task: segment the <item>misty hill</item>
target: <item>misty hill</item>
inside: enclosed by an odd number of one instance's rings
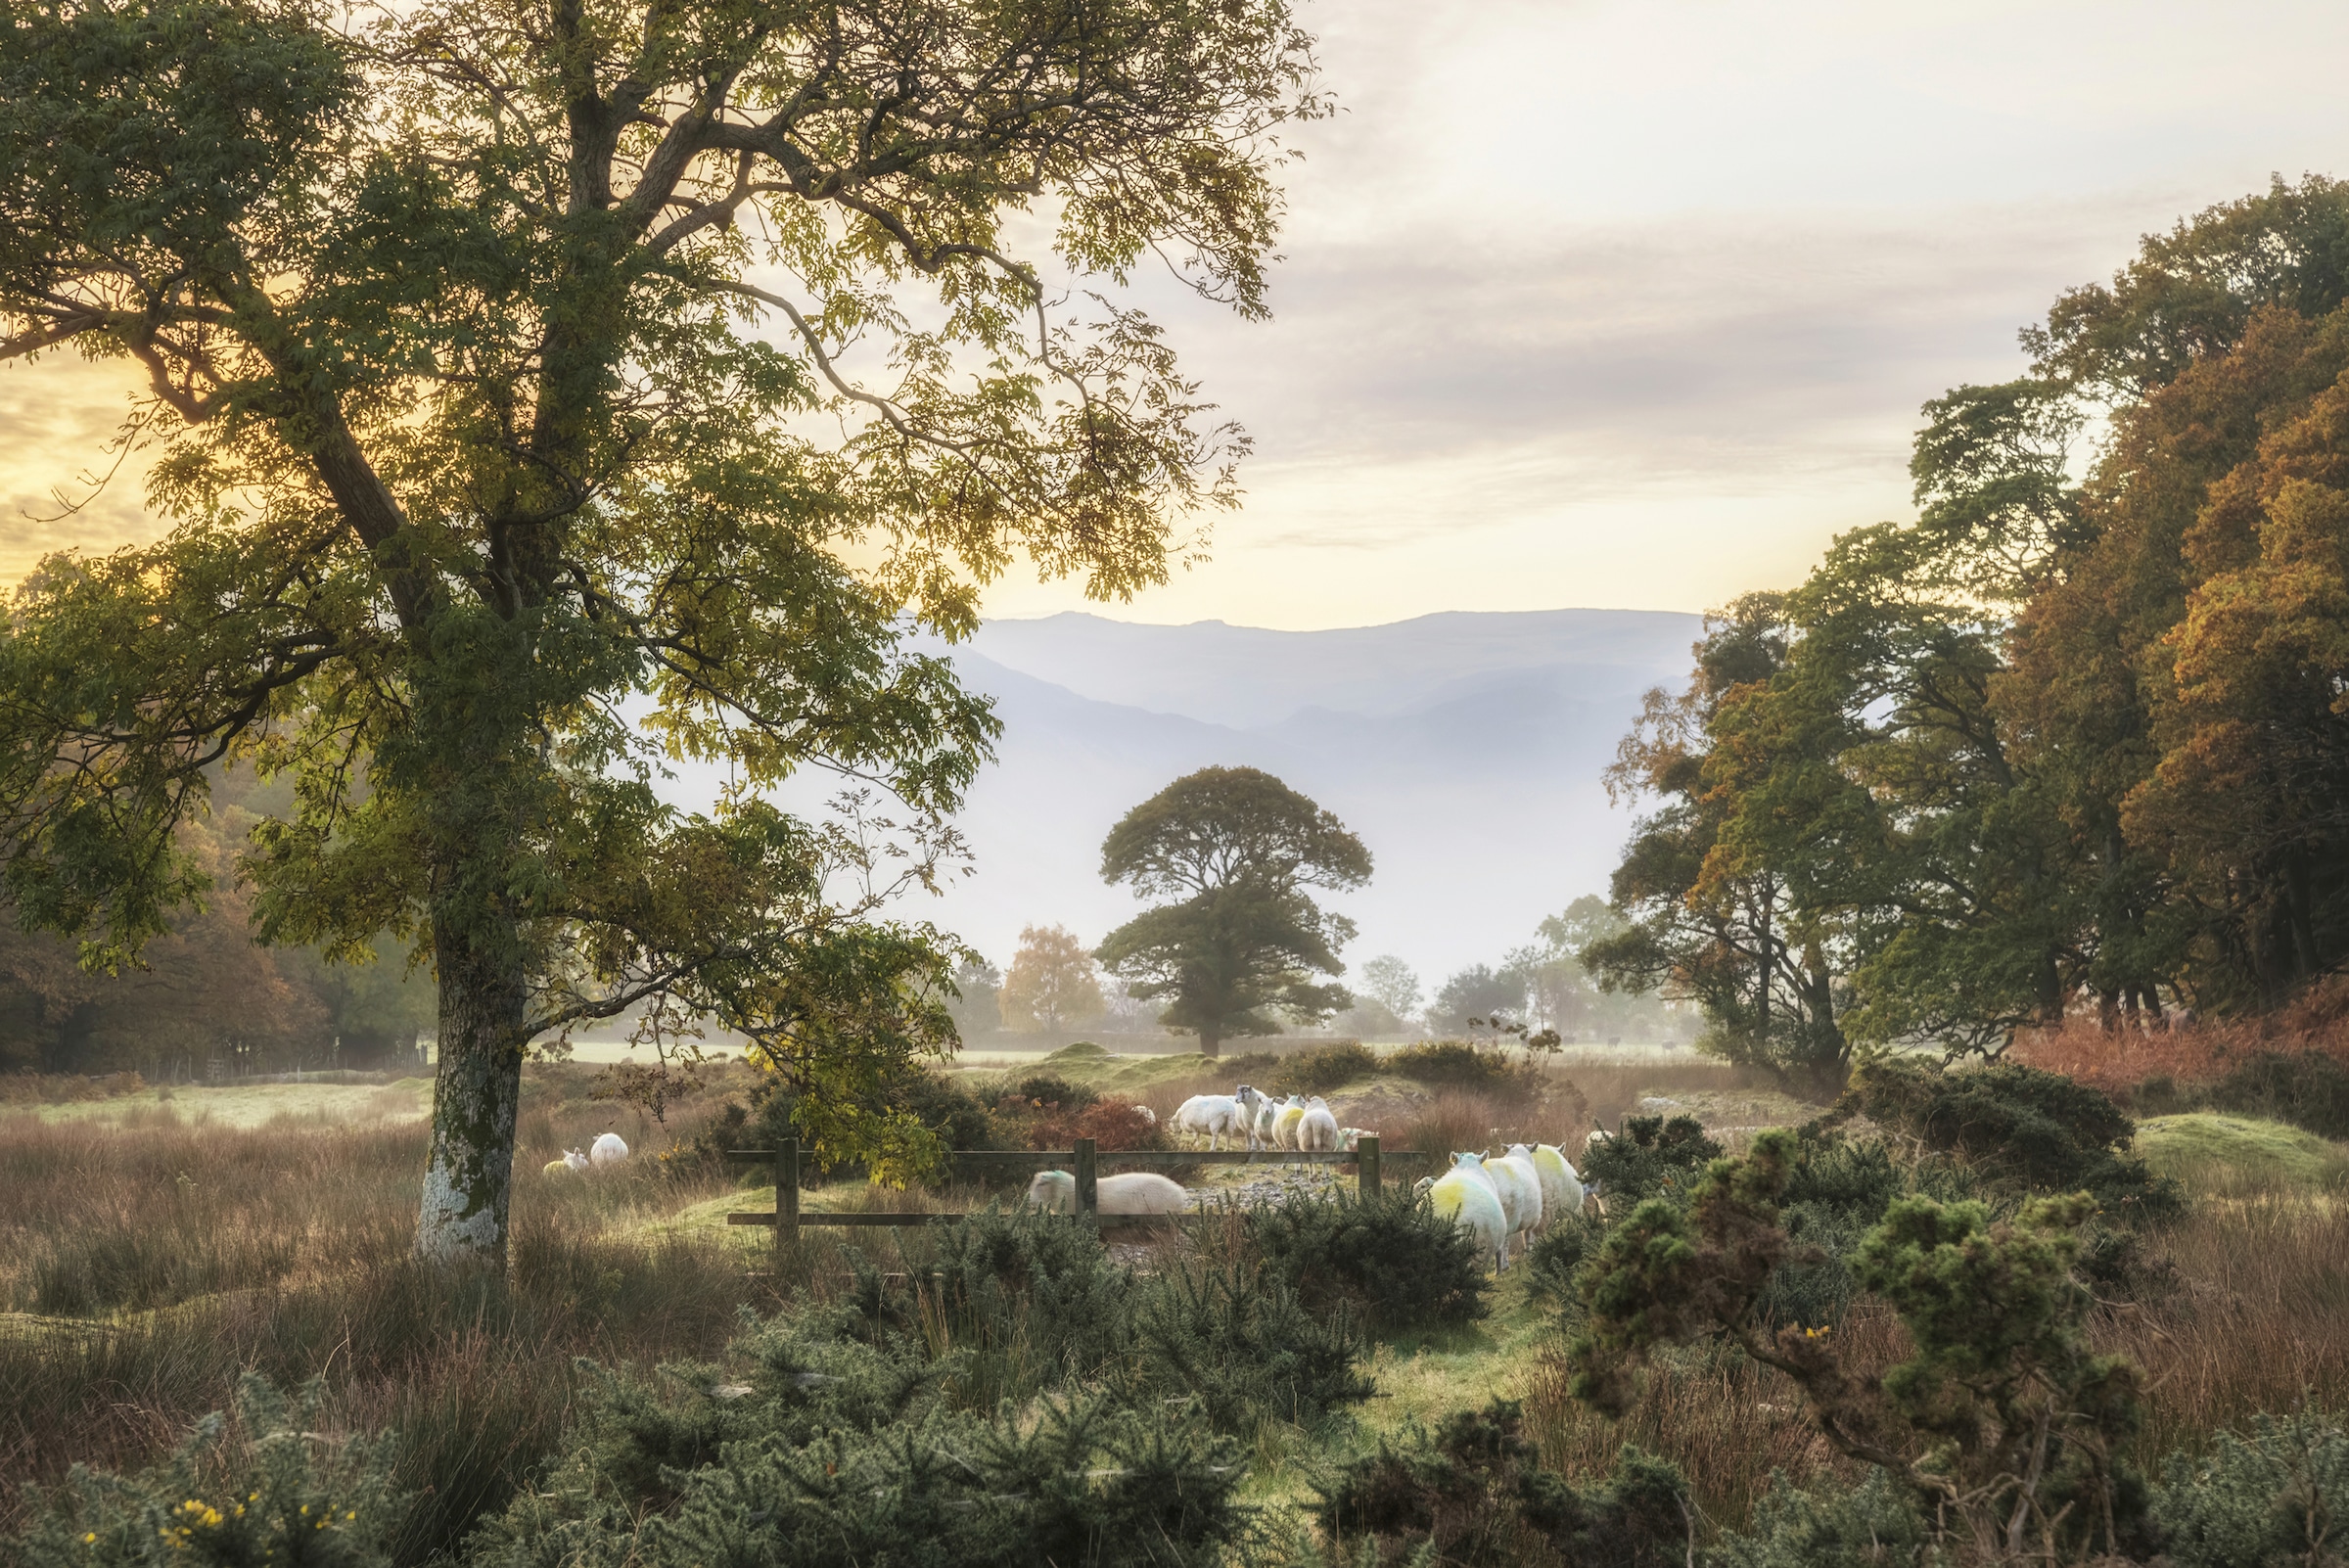
[[[1209,623],[1144,626],[1082,614],[990,623],[951,656],[967,683],[993,696],[1006,726],[998,764],[983,772],[960,821],[977,854],[977,875],[922,909],[1003,964],[1023,924],[1059,922],[1093,942],[1139,905],[1098,879],[1098,845],[1126,809],[1178,775],[1207,764],[1250,764],[1273,772],[1334,811],[1371,847],[1378,870],[1370,887],[1338,902],[1361,927],[1350,960],[1395,950],[1432,980],[1529,941],[1536,923],[1583,893],[1603,890],[1629,820],[1609,807],[1597,778],[1648,687],[1683,680],[1699,618],[1660,612],[1572,611],[1441,614],[1384,626],[1299,633]]]

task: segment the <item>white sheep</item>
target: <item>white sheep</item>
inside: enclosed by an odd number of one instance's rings
[[[1158,1115],[1150,1106],[1137,1104],[1134,1108],[1147,1126],[1156,1126],[1158,1122]]]
[[[1280,1101],[1266,1098],[1259,1103],[1255,1130],[1257,1141],[1252,1147],[1269,1147],[1273,1145],[1274,1125],[1282,1108]]]
[[[1174,1130],[1207,1134],[1210,1138],[1211,1150],[1220,1150],[1221,1136],[1247,1137],[1250,1149],[1257,1147],[1254,1126],[1260,1095],[1252,1086],[1244,1084],[1238,1086],[1233,1095],[1196,1095],[1185,1101],[1175,1114],[1173,1123]]]
[[[1514,1237],[1530,1238],[1543,1224],[1545,1205],[1540,1176],[1532,1160],[1512,1152],[1485,1162],[1485,1168],[1495,1179]]]
[[[1293,1151],[1299,1148],[1297,1132],[1306,1113],[1306,1105],[1297,1095],[1291,1094],[1283,1103],[1274,1124],[1274,1143],[1280,1149]]]
[[[1163,1215],[1184,1213],[1188,1203],[1186,1191],[1178,1182],[1152,1173],[1127,1173],[1098,1177],[1096,1185],[1096,1213],[1103,1215]],[[1076,1181],[1072,1173],[1045,1170],[1034,1176],[1028,1195],[1029,1205],[1053,1214],[1072,1215],[1077,1212]]]
[[[1316,1096],[1310,1099],[1296,1131],[1300,1150],[1311,1152],[1337,1152],[1341,1146],[1340,1129],[1324,1100]]]
[[[1522,1173],[1524,1180],[1519,1180],[1520,1173],[1502,1169],[1500,1161],[1488,1161],[1480,1154],[1454,1152],[1452,1172],[1465,1174],[1487,1186],[1501,1205],[1512,1235],[1527,1230],[1539,1221],[1539,1179],[1528,1170]]]
[[[1582,1214],[1586,1199],[1586,1188],[1579,1174],[1557,1146],[1545,1144],[1529,1147],[1521,1143],[1510,1146],[1509,1155],[1529,1159],[1541,1183],[1544,1226],[1560,1218]]]
[[[1475,1238],[1481,1250],[1492,1252],[1497,1271],[1505,1271],[1509,1259],[1508,1242],[1510,1232],[1506,1218],[1489,1181],[1477,1172],[1456,1167],[1440,1177],[1422,1177],[1413,1190],[1428,1197],[1436,1212]]]
[[[546,1163],[542,1173],[549,1176],[583,1172],[589,1169],[589,1163],[585,1156],[576,1150],[567,1150],[563,1155]]]
[[[615,1132],[607,1131],[596,1138],[590,1147],[588,1158],[596,1166],[615,1165],[625,1161],[629,1155],[628,1146],[621,1136]]]
[[[1361,1137],[1378,1135],[1377,1130],[1348,1127],[1339,1129],[1342,1146],[1347,1151],[1357,1151]]]

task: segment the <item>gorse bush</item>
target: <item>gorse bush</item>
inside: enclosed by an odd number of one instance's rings
[[[1608,1202],[1624,1209],[1673,1188],[1684,1196],[1709,1162],[1724,1152],[1693,1117],[1626,1117],[1615,1134],[1601,1138],[1586,1150],[1583,1174],[1587,1181],[1597,1183]]]
[[[2155,1495],[2154,1513],[2163,1533],[2166,1558],[2177,1568],[2317,1568],[2349,1560],[2349,1436],[2338,1419],[2314,1410],[2285,1417],[2255,1416],[2247,1434],[2222,1432],[2201,1459],[2173,1455]]]
[[[1882,1467],[1934,1506],[1942,1528],[1983,1560],[2007,1560],[2028,1546],[2050,1558],[2128,1549],[2142,1543],[2145,1491],[2119,1453],[2142,1417],[2140,1379],[2126,1360],[2093,1354],[2085,1330],[2093,1297],[2072,1275],[2093,1203],[2085,1194],[2027,1200],[2007,1219],[1994,1219],[1987,1205],[1911,1196],[1895,1200],[1850,1260],[1855,1281],[1897,1312],[1911,1341],[1911,1358],[1878,1374],[1846,1360],[1833,1331],[1788,1324],[1767,1331],[1759,1301],[1781,1264],[1819,1261],[1787,1237],[1779,1206],[1798,1156],[1792,1132],[1762,1132],[1745,1159],[1715,1161],[1686,1208],[1652,1198],[1611,1230],[1582,1276],[1583,1327],[1569,1351],[1576,1394],[1611,1415],[1629,1407],[1640,1367],[1662,1348],[1718,1335],[1796,1382],[1818,1433],[1848,1457]]]
[[[1308,1313],[1281,1279],[1234,1264],[1200,1271],[1177,1269],[1157,1276],[1138,1297],[1134,1320],[1133,1402],[1140,1407],[1188,1403],[1219,1432],[1251,1432],[1266,1415],[1304,1425],[1370,1398],[1375,1386],[1364,1370],[1371,1345],[1350,1311]]]
[[[1936,1559],[1932,1529],[1918,1509],[1913,1495],[1881,1470],[1872,1470],[1858,1487],[1795,1488],[1780,1474],[1773,1475],[1771,1492],[1756,1507],[1746,1532],[1726,1532],[1704,1558],[1710,1568],[1920,1568]]]
[[[614,1377],[594,1396],[553,1472],[476,1536],[468,1559],[478,1568],[668,1568],[745,1562],[841,1566],[922,1561],[979,1565],[1211,1563],[1246,1523],[1233,1499],[1242,1474],[1235,1449],[1196,1420],[1087,1394],[1042,1402],[1033,1422],[956,1409],[941,1396],[943,1365],[926,1366],[906,1343],[857,1338],[867,1326],[853,1312],[752,1328],[732,1349],[725,1367],[672,1366],[665,1396]]]
[[[1382,1064],[1376,1053],[1358,1041],[1347,1040],[1315,1045],[1281,1060],[1266,1087],[1273,1093],[1324,1094],[1381,1073]]]
[[[31,1568],[373,1568],[391,1562],[391,1537],[402,1510],[391,1481],[392,1448],[387,1439],[328,1440],[316,1435],[318,1395],[314,1384],[291,1402],[264,1378],[249,1374],[239,1389],[235,1433],[217,1412],[204,1419],[166,1462],[118,1478],[76,1467],[65,1486],[46,1498],[32,1529],[11,1545],[10,1561]]]
[[[2101,1091],[2064,1077],[2007,1062],[1956,1072],[1911,1058],[1878,1058],[1856,1069],[1846,1092],[1819,1126],[1831,1128],[1857,1114],[1967,1165],[1987,1187],[2015,1194],[2088,1191],[2113,1223],[2134,1224],[2172,1219],[2184,1211],[2181,1189],[2128,1153],[2135,1127],[2116,1103]]]
[[[1380,1333],[1395,1333],[1465,1323],[1486,1315],[1489,1285],[1476,1242],[1409,1191],[1388,1191],[1368,1200],[1342,1190],[1326,1201],[1255,1206],[1243,1214],[1244,1234],[1253,1253],[1313,1312],[1350,1306]]]
[[[1413,1422],[1397,1441],[1381,1440],[1374,1452],[1349,1462],[1320,1492],[1316,1513],[1324,1534],[1341,1554],[1353,1544],[1359,1564],[1440,1563],[1464,1568],[1520,1563],[1541,1555],[1590,1568],[1666,1568],[1688,1559],[1696,1529],[1684,1483],[1674,1467],[1629,1447],[1622,1452],[1612,1475],[1598,1485],[1581,1489],[1539,1467],[1535,1449],[1522,1437],[1522,1410],[1517,1402],[1496,1401],[1482,1410],[1460,1411],[1445,1419],[1433,1433]]]
[[[1412,1044],[1382,1059],[1384,1071],[1434,1087],[1490,1090],[1519,1087],[1540,1090],[1541,1077],[1539,1070],[1499,1049],[1482,1048],[1468,1041],[1447,1040]]]

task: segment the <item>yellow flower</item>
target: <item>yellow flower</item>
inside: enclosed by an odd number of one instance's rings
[[[83,1538],[84,1544],[94,1544],[97,1538],[94,1532],[85,1534]]]

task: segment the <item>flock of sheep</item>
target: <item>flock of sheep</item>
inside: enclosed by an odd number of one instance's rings
[[[1222,1138],[1245,1139],[1251,1152],[1267,1147],[1301,1152],[1334,1152],[1353,1148],[1362,1130],[1340,1128],[1325,1101],[1318,1096],[1302,1098],[1294,1094],[1275,1102],[1244,1083],[1230,1095],[1196,1095],[1185,1101],[1170,1123],[1173,1130],[1208,1135],[1211,1150],[1221,1150]]]
[[[1560,1217],[1580,1215],[1596,1193],[1556,1145],[1517,1143],[1498,1157],[1454,1152],[1449,1172],[1419,1180],[1415,1189],[1493,1257],[1497,1271],[1508,1268],[1513,1247]],[[1355,1147],[1362,1130],[1341,1129],[1320,1097],[1272,1101],[1246,1084],[1229,1095],[1195,1095],[1178,1109],[1170,1125],[1175,1130],[1206,1135],[1215,1150],[1227,1137],[1253,1151],[1266,1147],[1303,1152],[1334,1152]],[[1133,1173],[1100,1177],[1096,1189],[1096,1211],[1105,1215],[1159,1215],[1182,1213],[1190,1197],[1180,1184],[1155,1174]],[[1067,1172],[1045,1171],[1033,1178],[1029,1203],[1049,1213],[1072,1214],[1076,1209],[1075,1177]]]
[[[586,1152],[568,1150],[558,1159],[547,1162],[543,1169],[545,1175],[552,1176],[565,1173],[583,1174],[595,1167],[616,1165],[625,1161],[629,1155],[628,1145],[618,1133],[607,1131],[596,1138]]]

